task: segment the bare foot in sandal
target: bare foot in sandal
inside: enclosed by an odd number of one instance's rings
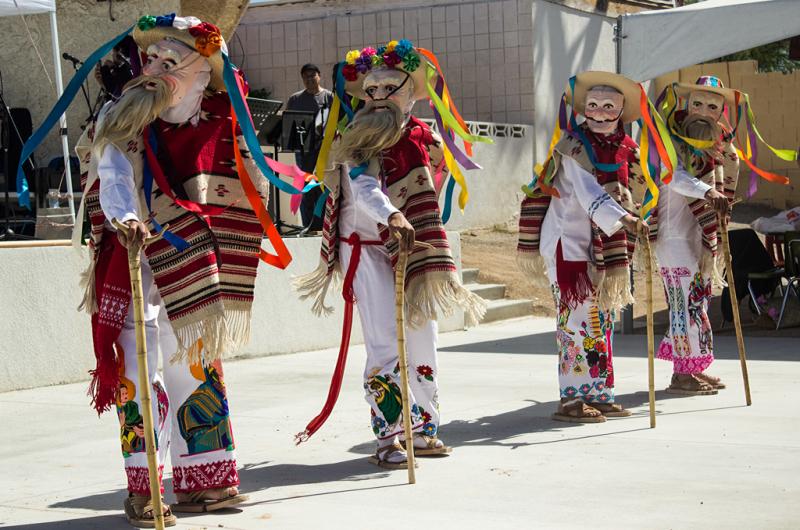
[[[666,393],[684,395],[713,395],[718,393],[716,389],[706,382],[701,380],[692,374],[673,374],[671,382],[668,388],[666,389]]]
[[[155,528],[155,521],[153,508],[150,496],[136,495],[131,494],[124,500],[124,510],[129,523],[133,526],[140,528]],[[176,525],[177,519],[172,513],[170,506],[162,500],[162,506],[164,517],[164,526],[169,527]]]
[[[558,411],[551,416],[553,420],[576,423],[598,423],[605,422],[606,419],[601,412],[579,399],[563,401],[559,406]]]
[[[717,390],[726,388],[725,384],[721,382],[721,378],[709,375],[701,372],[694,374],[696,378],[708,384]]]
[[[419,433],[414,433],[414,454],[421,457],[432,456],[446,455],[452,452],[452,447],[446,445],[442,440],[435,436],[430,436]],[[401,440],[400,443],[403,448],[405,448],[406,444],[405,440]]]
[[[177,503],[173,507],[174,511],[179,512],[198,513],[214,511],[234,506],[247,500],[248,496],[239,494],[239,489],[235,486],[210,489],[187,493],[176,493]]]
[[[382,445],[379,445],[375,454],[368,459],[370,463],[377,465],[386,469],[408,469],[408,464],[407,455],[405,449],[396,441]]]
[[[614,403],[596,403],[592,402],[591,406],[607,417],[627,417],[632,415],[631,411],[627,409],[618,404]]]

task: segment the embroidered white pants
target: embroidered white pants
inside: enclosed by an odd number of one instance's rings
[[[176,494],[235,485],[239,484],[230,419],[220,363],[215,362],[208,366],[171,363],[170,359],[177,350],[177,341],[154,282],[147,260],[142,259],[142,269],[149,379],[151,383],[151,398],[157,442],[159,471],[169,454],[173,472],[173,488]],[[122,450],[129,492],[140,495],[150,495],[139,385],[132,300],[127,318],[116,344],[124,364],[115,408],[119,419]],[[163,366],[163,374],[158,372],[159,350]]]
[[[397,333],[395,309],[394,273],[385,250],[382,246],[363,246],[353,285],[366,346],[367,357],[364,375],[365,397],[370,406],[372,430],[378,439],[387,439],[403,433],[401,396],[397,349]],[[411,414],[414,430],[432,436],[437,434],[440,421],[438,400],[437,333],[437,321],[429,320],[419,328],[406,326],[405,335],[409,372]],[[350,245],[343,243],[339,247],[343,271],[347,269],[353,251]]]
[[[696,250],[692,248],[688,240],[673,238],[659,241],[655,250],[669,308],[669,327],[658,348],[657,358],[672,361],[674,373],[681,374],[701,373],[713,363],[713,345],[712,328],[707,314],[711,293],[711,283],[709,278],[703,278],[699,270]]]

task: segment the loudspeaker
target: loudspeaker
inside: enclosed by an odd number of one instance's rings
[[[10,111],[11,122],[2,125],[5,132],[3,136],[4,148],[8,142],[8,160],[9,176],[5,179],[8,186],[8,190],[12,192],[16,191],[16,170],[21,155],[22,147],[32,134],[32,118],[30,112],[27,108],[11,108]],[[31,165],[26,163],[24,167],[24,171],[28,180],[30,186],[32,186],[32,180],[33,171]],[[0,152],[0,164],[3,163],[2,158],[4,155],[4,150]],[[1,168],[6,166],[0,165]],[[31,191],[35,191],[32,187]]]

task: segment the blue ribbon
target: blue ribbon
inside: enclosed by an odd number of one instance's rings
[[[317,183],[310,183],[305,186],[302,191],[295,188],[290,184],[280,179],[266,163],[263,156],[257,156],[262,152],[250,117],[239,89],[232,64],[227,54],[222,53],[224,64],[223,80],[247,147],[253,155],[252,157],[260,171],[272,184],[285,193],[293,194],[305,193],[316,187]]]
[[[445,201],[442,213],[442,219],[443,225],[447,223],[451,215],[452,207],[452,199],[455,188],[456,183],[455,179],[451,175],[448,181],[446,190],[445,195]]]
[[[349,103],[344,89],[345,85],[345,80],[342,71],[345,63],[341,62],[336,65],[336,80],[335,87],[336,93],[340,100],[348,118],[348,122],[352,120],[354,116],[354,112]]]
[[[327,199],[330,194],[330,188],[326,188],[323,194],[317,199],[314,210],[314,216],[318,217],[322,217],[324,207]]]
[[[144,160],[143,174],[144,178],[143,187],[148,212],[152,214],[151,201],[154,177],[148,161],[148,157],[145,155]],[[176,248],[180,253],[188,249],[190,245],[186,241],[170,231],[164,230],[162,237]],[[148,137],[143,140],[148,142],[154,154],[157,155],[158,149],[158,144],[155,132],[150,128]],[[162,232],[163,228],[151,214],[150,218],[156,232]]]
[[[349,175],[352,181],[355,179],[366,171],[368,167],[368,162],[364,162],[361,164],[349,170]]]
[[[570,123],[571,133],[575,134],[586,150],[589,159],[593,166],[601,172],[612,173],[617,171],[621,166],[621,164],[611,164],[599,163],[590,142],[578,125],[575,119],[576,114],[574,110],[575,106],[575,94],[574,90],[576,81],[576,76],[572,76],[569,81],[571,93],[571,99],[573,107],[570,118]]]
[[[65,112],[85,80],[93,70],[94,66],[106,55],[112,50],[114,46],[118,43],[133,30],[133,25],[112,39],[93,52],[82,66],[75,74],[58,100],[40,127],[35,131],[24,145],[21,152],[20,159],[17,169],[16,184],[19,205],[30,210],[30,200],[28,184],[22,168],[24,162],[28,160],[34,151],[42,142],[48,133],[59,119]]]

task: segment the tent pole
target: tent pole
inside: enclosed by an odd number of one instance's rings
[[[74,226],[76,216],[75,211],[70,162],[66,115],[62,114],[60,118],[60,134],[65,170],[65,175],[70,214]],[[56,14],[55,10],[49,13],[50,19],[55,79],[57,91],[57,98],[60,98],[63,92],[63,85],[61,65],[61,56],[58,38],[58,32]],[[36,191],[41,194],[41,189]]]

